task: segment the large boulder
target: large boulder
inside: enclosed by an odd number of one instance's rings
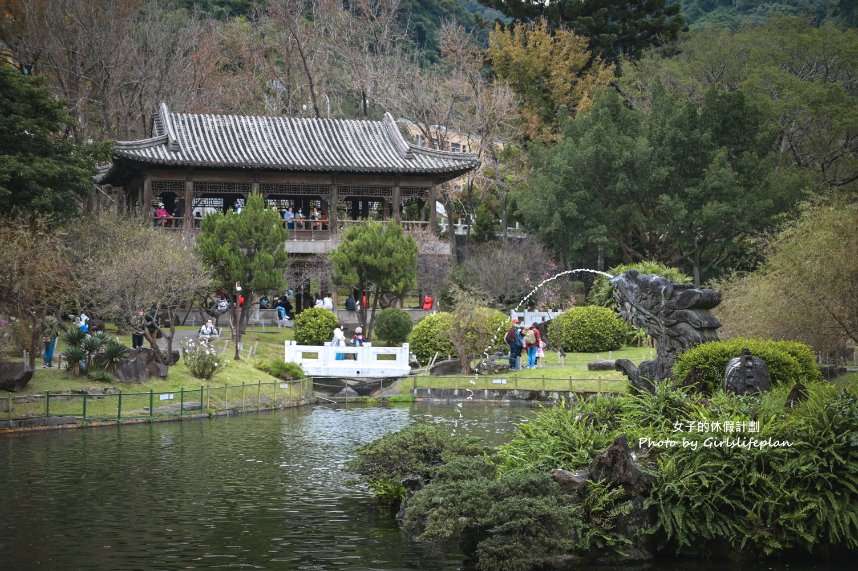
[[[457,359],[450,359],[448,360],[436,361],[429,371],[431,375],[456,375],[461,373],[461,362]]]
[[[140,348],[135,350],[131,350],[128,357],[116,364],[115,375],[121,382],[134,383],[141,383],[147,381],[153,376],[160,376],[161,371],[159,367],[150,367],[150,365],[159,365],[155,360],[155,352],[150,348]]]
[[[26,364],[17,362],[0,362],[0,390],[17,392],[24,388],[32,378],[33,374],[33,370]]]

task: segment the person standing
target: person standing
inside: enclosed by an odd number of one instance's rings
[[[533,369],[536,365],[536,361],[537,341],[533,325],[530,329],[525,329],[524,334],[525,345],[527,353],[528,362],[527,369]]]
[[[44,318],[43,325],[44,325],[43,336],[44,347],[43,358],[43,364],[45,368],[52,368],[52,358],[56,346],[59,330],[59,322],[56,317],[49,315]]]
[[[345,345],[345,336],[341,325],[338,324],[334,330],[332,339],[331,346],[336,347],[340,347]],[[337,353],[335,359],[339,361],[340,360],[344,360],[346,354],[342,353]]]
[[[283,218],[285,225],[287,229],[293,229],[294,223],[295,215],[291,206],[283,213]]]
[[[136,316],[133,317],[131,322],[132,344],[132,349],[136,350],[142,348],[144,339],[146,326],[145,312],[141,307],[137,312]]]
[[[532,362],[531,368],[537,368],[538,364],[539,354],[542,346],[541,333],[535,324],[531,324],[530,330],[535,338],[534,346],[528,347],[529,361],[533,361]],[[532,358],[529,356],[532,351]]]
[[[504,341],[508,344],[510,353],[509,360],[509,366],[510,370],[517,370],[521,352],[521,345],[519,341],[519,337],[518,324],[517,320],[513,320],[512,325],[507,331],[504,337]]]

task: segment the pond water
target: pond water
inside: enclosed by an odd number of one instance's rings
[[[455,544],[427,545],[409,541],[399,530],[391,514],[378,508],[366,488],[352,484],[343,469],[356,447],[421,419],[446,424],[458,432],[483,436],[496,444],[509,437],[515,423],[532,412],[528,408],[471,404],[461,407],[424,404],[384,408],[361,407],[341,408],[320,406],[210,420],[0,436],[0,569],[190,569],[199,568],[391,570],[395,569],[462,570],[464,558]],[[658,569],[721,569],[725,566],[658,564]],[[801,569],[797,567],[765,565],[762,569]]]
[[[486,436],[499,443],[512,429],[512,423],[529,413],[528,407],[461,406],[419,405],[383,408],[358,407],[336,408],[319,406],[209,420],[29,434],[0,437],[0,481],[3,489],[0,513],[0,569],[150,569],[173,568],[356,569],[460,569],[463,559],[455,545],[428,546],[407,541],[388,512],[379,509],[367,489],[351,484],[343,468],[356,447],[422,419],[448,424],[459,432]]]

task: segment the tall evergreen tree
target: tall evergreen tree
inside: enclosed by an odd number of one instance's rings
[[[239,295],[245,298],[245,307],[249,308],[256,294],[282,288],[287,258],[285,244],[288,234],[278,213],[266,207],[261,195],[251,195],[241,213],[212,213],[205,217],[201,224],[202,231],[197,241],[196,249],[205,261],[213,270],[216,282],[229,297],[232,303],[237,331],[235,347],[235,360],[239,359],[240,322],[247,322],[248,311],[242,316],[237,302]],[[238,283],[242,288],[240,292],[235,288]]]
[[[80,199],[93,191],[94,159],[86,150],[75,145],[63,132],[72,121],[64,112],[62,103],[54,99],[38,78],[23,75],[10,66],[0,65],[0,201],[6,210],[32,210],[47,214],[70,215],[78,211]]]

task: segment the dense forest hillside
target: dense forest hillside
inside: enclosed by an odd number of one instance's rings
[[[755,0],[667,0],[672,4],[680,4],[685,20],[692,29],[723,27],[735,29],[744,25],[757,25],[774,16],[780,15],[801,16],[808,18],[816,25],[830,23],[854,27],[858,24],[858,0],[779,0],[775,1]]]

